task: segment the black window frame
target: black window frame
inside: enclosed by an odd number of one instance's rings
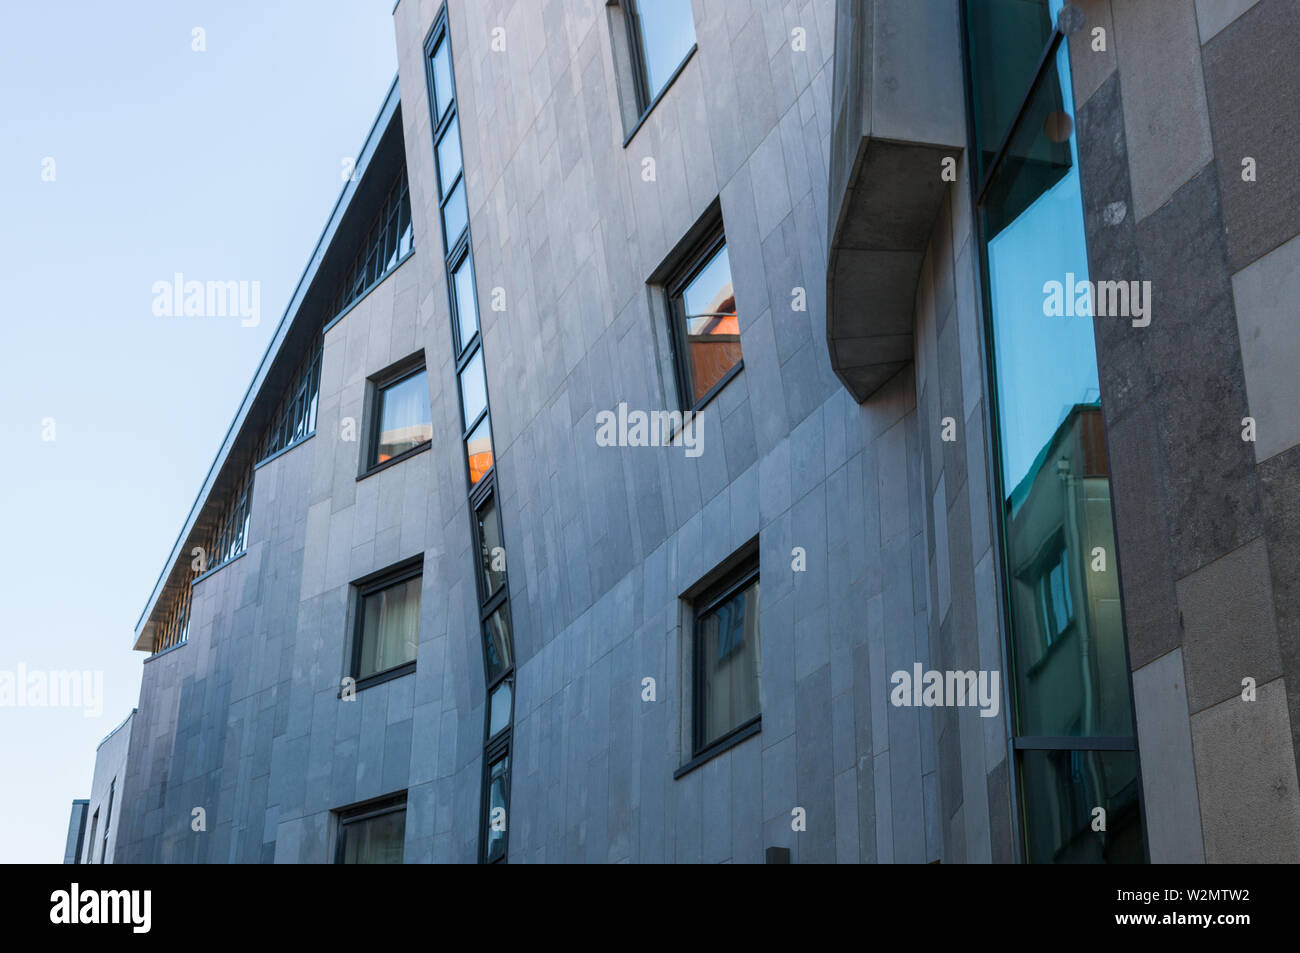
[[[345,864],[346,839],[347,827],[356,824],[399,812],[406,815],[408,799],[406,790],[393,794],[386,795],[333,811],[335,822],[335,835],[334,864]],[[403,843],[403,863],[406,861]]]
[[[352,679],[354,692],[359,692],[367,688],[414,673],[417,666],[418,656],[410,660],[363,677],[359,675],[364,639],[365,606],[367,598],[423,575],[423,556],[417,556],[353,582],[351,587],[353,592],[352,607],[351,636],[346,675]],[[417,617],[417,647],[418,643],[418,621]],[[421,611],[423,611],[423,601],[421,597]]]
[[[510,733],[508,729],[502,736],[487,743],[484,750],[481,784],[485,794],[480,828],[481,864],[502,864],[506,862],[509,850],[511,787],[514,764]],[[507,762],[504,771],[504,784],[506,819],[506,827],[499,841],[500,853],[494,856],[490,851],[491,801],[491,786],[492,768],[505,758]]]
[[[376,462],[382,425],[383,398],[386,391],[420,374],[428,374],[422,350],[373,376],[368,381],[370,392],[370,408],[367,417],[367,436],[364,443],[365,451],[361,464],[358,480],[362,479],[430,449],[433,442],[432,436],[427,440],[382,462]],[[432,427],[432,411],[430,407],[430,423]]]
[[[691,706],[690,719],[691,757],[673,776],[679,777],[755,734],[761,729],[762,712],[730,728],[714,739],[704,739],[703,705],[705,690],[702,627],[702,621],[721,605],[760,580],[759,554],[755,551],[746,554],[730,569],[691,600],[690,650],[691,670]],[[759,652],[761,648],[761,627]]]
[[[720,391],[744,369],[743,356],[698,399],[694,399],[694,382],[690,359],[684,300],[685,291],[713,260],[720,251],[728,246],[725,229],[720,213],[716,213],[708,222],[701,236],[689,244],[684,253],[676,257],[676,264],[663,286],[670,327],[670,340],[680,409],[684,412],[698,412],[716,397]],[[739,323],[739,306],[735,312]],[[732,277],[733,293],[735,289],[733,272]]]
[[[501,521],[500,497],[496,493],[495,449],[492,439],[490,404],[482,329],[482,312],[478,294],[469,215],[466,159],[463,148],[447,8],[445,2],[439,9],[422,45],[429,102],[439,211],[439,226],[443,237],[445,278],[448,292],[458,410],[462,425],[461,446],[467,490],[467,506],[476,563],[480,563],[482,544],[477,528],[477,511],[491,498]],[[480,610],[479,631],[486,674],[488,670],[486,623],[495,612],[502,612],[510,635],[510,661],[495,678],[485,679],[487,689],[484,699],[484,754],[480,784],[479,862],[507,862],[509,824],[501,844],[501,854],[488,856],[486,832],[489,824],[490,766],[512,755],[514,688],[513,622],[510,615],[509,584],[506,578],[495,592],[486,593],[480,564],[473,569]],[[484,407],[473,420],[465,420],[464,373],[476,356],[483,360]],[[475,319],[472,334],[462,340],[460,302],[455,285],[455,271],[466,265],[475,271],[472,292]],[[460,172],[443,194],[438,145],[455,122],[460,147]],[[506,726],[491,736],[491,695],[508,678],[511,683],[511,711]],[[487,427],[490,464],[474,481],[468,441],[478,428]],[[458,187],[465,195],[466,221],[458,235],[447,235],[446,210]],[[444,49],[452,88],[446,105],[439,103],[434,65],[435,54]],[[507,761],[504,785],[507,806],[510,798],[511,767]]]
[[[501,585],[492,593],[486,592],[481,567],[478,562],[483,543],[478,524],[478,512],[490,502],[496,507],[498,524],[501,520],[500,501],[496,489],[495,473],[490,470],[474,488],[469,499],[469,509],[471,521],[471,536],[475,545],[475,567],[476,589],[479,599],[479,630],[485,677],[485,724],[484,735],[489,745],[500,737],[509,733],[513,718],[515,665],[514,660],[514,630],[509,597],[508,558]],[[488,645],[487,628],[489,620],[499,611],[503,613],[510,636],[511,648],[511,659],[494,678],[492,674],[487,649]],[[505,681],[511,681],[511,717],[505,729],[490,736],[491,699],[494,692]]]

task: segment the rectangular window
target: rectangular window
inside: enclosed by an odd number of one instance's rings
[[[500,520],[494,497],[490,496],[476,509],[475,518],[480,554],[480,582],[481,602],[487,602],[505,582],[505,561]]]
[[[344,864],[399,864],[403,862],[405,830],[406,796],[405,792],[397,797],[341,812],[339,816],[338,840],[336,862]]]
[[[695,692],[694,705],[694,754],[698,756],[705,749],[753,722],[760,714],[760,693],[761,652],[759,614],[759,578],[757,561],[751,561],[698,598],[694,605],[693,658]]]
[[[452,300],[455,308],[458,352],[462,352],[472,344],[478,329],[477,307],[472,258],[467,251],[452,271],[452,282],[454,289]]]
[[[638,109],[641,114],[647,112],[661,93],[665,90],[696,46],[696,39],[691,0],[621,0],[627,20],[627,33],[635,80]]]
[[[86,848],[86,863],[94,863],[94,854],[96,843],[98,822],[99,818],[99,811],[96,810],[92,818],[90,838]]]
[[[262,461],[312,434],[315,430],[319,391],[323,336],[316,335],[309,352],[289,383],[279,405],[273,413],[256,456],[257,460]]]
[[[431,409],[427,389],[427,373],[423,367],[416,371],[377,387],[372,446],[369,462],[371,468],[396,459],[417,449],[430,442],[432,437]]]
[[[422,580],[422,567],[416,564],[358,587],[358,600],[353,675],[359,683],[374,676],[385,674],[404,674],[414,663],[417,654]]]
[[[373,222],[365,232],[355,257],[345,271],[329,313],[331,319],[342,313],[383,277],[410,251],[413,245],[413,228],[411,220],[409,189],[404,166]]]
[[[106,808],[104,829],[101,849],[100,864],[106,863],[107,850],[112,816],[112,812],[115,794],[115,778],[111,781],[109,796]]]
[[[672,336],[681,403],[684,410],[697,410],[743,367],[737,312],[728,253],[724,236],[718,231],[693,250],[668,285],[669,307],[672,323]]]
[[[503,859],[506,851],[506,834],[508,826],[508,810],[510,757],[506,754],[490,764],[488,771],[487,828],[485,858],[488,863]]]

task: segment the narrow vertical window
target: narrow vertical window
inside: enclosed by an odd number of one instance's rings
[[[1139,803],[1140,784],[1121,601],[1113,558],[1108,571],[1091,571],[1095,551],[1114,552],[1113,518],[1092,319],[1088,313],[1049,317],[1044,295],[1049,282],[1084,281],[1089,275],[1067,43],[1051,22],[1060,0],[992,4],[967,0],[968,52],[979,184],[976,193],[993,382],[1001,531],[1008,614],[1015,755],[1027,860],[1033,862],[1140,862],[1144,855]],[[1092,809],[1106,809],[1106,831],[1092,831]]]

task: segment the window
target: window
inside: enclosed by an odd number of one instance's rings
[[[99,812],[97,809],[93,814],[91,827],[90,838],[86,848],[86,863],[94,863],[94,853],[96,841],[99,816]]]
[[[737,312],[728,252],[724,236],[718,231],[691,252],[685,264],[668,286],[673,346],[681,404],[684,410],[698,409],[743,367]]]
[[[413,246],[413,230],[406,170],[404,166],[377,216],[365,234],[355,258],[345,272],[330,311],[331,318],[342,313],[379,281],[411,251]]]
[[[339,813],[338,842],[335,862],[345,864],[399,864],[403,862],[405,830],[406,798],[406,793]]]
[[[468,500],[477,564],[475,570],[486,682],[486,703],[481,787],[479,855],[482,862],[504,862],[508,853],[505,814],[509,800],[511,738],[513,722],[513,651],[503,535],[496,502],[491,420],[482,337],[480,332],[460,130],[453,81],[451,45],[445,5],[437,15],[424,45],[427,80],[444,243],[444,258],[468,482]]]
[[[186,577],[173,597],[158,626],[153,651],[157,653],[187,641],[192,595],[190,580]]]
[[[372,468],[395,460],[422,448],[432,440],[431,408],[428,395],[426,370],[421,368],[382,385],[377,385],[372,446],[367,467]]]
[[[107,849],[111,824],[112,812],[115,794],[115,777],[110,784],[110,791],[105,813],[105,821],[101,849],[100,864],[106,863]]]
[[[509,773],[510,759],[508,753],[490,764],[488,771],[488,780],[486,848],[486,859],[488,863],[504,859],[506,847],[506,833],[508,825]]]
[[[657,98],[667,87],[695,48],[696,40],[693,15],[690,0],[622,0],[621,5],[625,14],[639,115],[648,112]]]
[[[711,746],[727,739],[731,734],[752,724],[760,715],[760,687],[761,655],[759,613],[759,579],[757,561],[752,561],[695,600],[692,662],[694,670],[694,755],[698,756]]]
[[[292,378],[279,405],[273,413],[256,457],[261,462],[312,434],[315,428],[318,402],[323,336],[318,333],[307,356]]]
[[[500,521],[494,498],[490,496],[476,510],[475,519],[478,537],[480,557],[480,591],[483,602],[495,594],[505,581],[505,564]]]
[[[1037,584],[1039,607],[1047,645],[1051,645],[1063,635],[1073,620],[1074,615],[1071,595],[1067,552],[1063,548],[1055,554],[1055,558],[1039,577]]]
[[[1046,281],[1089,274],[1068,46],[1054,20],[1062,0],[966,0],[968,92],[972,123],[973,188],[984,291],[984,320],[993,392],[990,421],[997,438],[995,471],[1006,590],[1015,781],[1020,794],[1024,857],[1031,862],[1140,862],[1144,856],[1135,737],[1122,608],[1116,572],[1088,570],[1095,549],[1114,552],[1108,464],[1100,402],[1093,320],[1085,315],[1056,320],[1044,331],[1041,289]],[[1098,805],[1107,809],[1107,831],[1091,830],[1091,810]]]
[[[356,631],[352,673],[359,685],[375,676],[405,674],[413,668],[417,654],[422,580],[422,566],[417,562],[358,587]]]

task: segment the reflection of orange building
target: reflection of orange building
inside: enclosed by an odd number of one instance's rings
[[[432,425],[428,423],[419,423],[386,431],[381,434],[376,463],[382,463],[432,439]]]
[[[697,402],[741,360],[742,354],[733,290],[730,281],[710,305],[710,312],[704,315],[687,317],[687,332],[688,346],[693,373],[694,397]]]

